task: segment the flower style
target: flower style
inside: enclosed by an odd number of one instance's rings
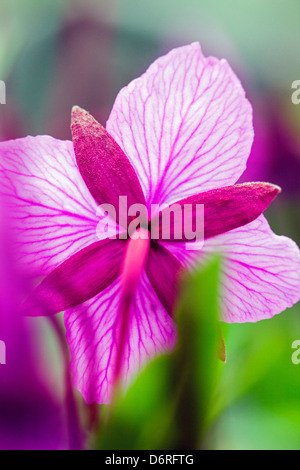
[[[224,59],[204,58],[198,42],[174,50],[155,61],[145,73],[122,90],[117,97],[105,129],[85,111],[75,106],[72,113],[73,142],[57,140],[47,136],[29,137],[0,144],[0,190],[9,204],[20,261],[33,276],[44,276],[24,308],[29,315],[50,315],[64,310],[66,333],[72,359],[70,365],[74,383],[87,402],[109,403],[114,383],[120,377],[125,383],[148,358],[162,351],[172,349],[176,342],[176,329],[172,316],[180,273],[197,263],[203,263],[213,251],[223,252],[221,305],[222,319],[227,322],[252,322],[272,317],[300,300],[300,252],[293,240],[273,234],[262,213],[279,191],[278,187],[265,183],[235,184],[245,169],[253,138],[251,107],[240,83]],[[166,240],[161,233],[157,241],[150,240],[150,234],[142,223],[128,240],[112,236],[127,230],[130,218],[122,225],[110,224],[102,231],[103,239],[99,240],[97,209],[99,205],[109,203],[116,208],[116,221],[120,222],[118,207],[120,196],[126,196],[129,204],[159,205],[162,212],[175,202],[182,207],[186,204],[204,204],[204,247],[200,250],[185,250],[185,240]]]

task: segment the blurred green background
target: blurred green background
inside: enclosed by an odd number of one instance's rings
[[[173,47],[199,40],[205,54],[226,58],[241,79],[254,109],[255,140],[248,167],[241,180],[264,180],[280,185],[284,191],[268,211],[267,216],[275,232],[291,236],[300,244],[300,107],[291,103],[291,83],[300,78],[300,0],[264,0],[212,0],[208,2],[195,0],[1,0],[0,29],[0,79],[5,81],[7,86],[7,104],[0,107],[0,141],[30,134],[49,134],[59,138],[70,138],[69,124],[71,106],[79,105],[89,110],[104,124],[120,88],[142,73],[153,60]],[[227,362],[220,373],[220,382],[213,412],[216,418],[206,434],[205,444],[206,448],[227,449],[300,449],[300,365],[294,365],[291,360],[293,341],[300,339],[300,309],[299,305],[275,318],[254,324],[222,325],[227,349]]]

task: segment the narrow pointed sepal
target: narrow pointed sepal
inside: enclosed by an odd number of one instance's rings
[[[178,242],[183,241],[193,241],[192,236],[193,232],[203,234],[203,238],[206,239],[219,235],[248,224],[256,219],[263,213],[280,191],[279,187],[273,184],[257,182],[229,186],[194,195],[179,201],[161,211],[151,222],[151,227],[156,223],[157,240],[169,240]],[[168,219],[165,213],[174,207],[174,215],[170,220],[170,228],[168,237],[164,236],[163,224],[162,221]],[[194,230],[197,225],[196,208],[201,205],[204,205],[204,216],[202,221],[199,221],[199,226],[198,230]]]
[[[74,149],[79,170],[84,181],[90,192],[98,204],[111,204],[114,208],[116,212],[116,218],[118,223],[127,227],[127,219],[125,216],[125,224],[122,223],[123,219],[119,217],[119,196],[127,197],[127,201],[128,207],[136,203],[145,204],[145,198],[139,180],[133,167],[125,154],[117,143],[101,125],[86,111],[77,106],[72,109],[72,121],[71,125]]]
[[[76,253],[56,268],[36,287],[31,295],[23,304],[23,314],[30,316],[49,316],[80,304],[92,298],[106,288],[116,279],[119,274],[122,260],[125,250],[126,242],[119,240],[111,240],[107,239],[92,244]]]

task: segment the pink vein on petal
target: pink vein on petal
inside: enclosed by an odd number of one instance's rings
[[[229,323],[238,322],[254,322],[272,317],[280,313],[300,300],[300,251],[297,245],[290,239],[284,236],[279,236],[273,233],[263,214],[254,221],[244,226],[223,234],[205,240],[203,250],[194,252],[185,250],[184,244],[169,242],[161,242],[188,270],[195,265],[204,264],[212,254],[219,253],[223,256],[222,279],[220,298],[220,308],[223,320]]]
[[[67,334],[67,338],[72,358],[70,366],[75,387],[81,392],[86,402],[108,403],[111,401],[118,346],[120,326],[119,307],[121,299],[121,290],[120,277],[115,282],[102,293],[78,307],[66,311],[64,316]],[[130,333],[127,337],[123,355],[122,378],[125,385],[134,377],[145,362],[159,353],[172,350],[176,343],[176,333],[175,324],[159,301],[145,273],[143,271],[132,302],[130,318]]]
[[[72,142],[66,141],[60,141],[47,136],[26,137],[26,138],[0,143],[0,190],[3,200],[7,206],[10,224],[20,267],[26,269],[26,273],[39,276],[46,275],[55,267],[68,257],[81,249],[98,240],[96,229],[99,222],[97,214],[97,205],[87,189],[77,168]],[[105,236],[113,235],[113,230]]]
[[[239,81],[225,61],[203,57],[199,44],[195,43],[190,45],[175,49],[165,56],[157,59],[141,77],[133,81],[118,94],[106,128],[127,155],[139,176],[148,206],[152,203],[165,205],[198,192],[234,184],[244,170],[253,139],[252,114],[251,108]]]

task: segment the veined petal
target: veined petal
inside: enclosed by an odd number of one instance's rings
[[[46,275],[56,266],[72,254],[86,246],[98,240],[96,228],[100,222],[97,216],[97,205],[86,187],[77,167],[72,142],[66,141],[60,141],[47,136],[24,138],[0,143],[0,193],[7,205],[11,227],[16,238],[17,252],[22,266],[26,268],[26,273],[40,276]],[[105,232],[105,238],[113,234],[111,229],[109,233]]]
[[[183,273],[184,267],[168,250],[158,243],[153,243],[150,252],[146,267],[146,272],[152,286],[161,303],[165,308],[169,315],[173,314],[177,296],[178,294],[178,284],[180,280],[180,277]]]
[[[196,205],[204,205],[204,217],[203,221],[199,221],[199,234],[203,234],[205,239],[210,238],[248,224],[257,218],[265,210],[280,191],[280,187],[267,183],[254,182],[235,185],[217,189],[194,195],[179,201],[174,204],[174,216],[171,218],[165,216],[169,208],[163,210],[151,220],[151,225],[157,225],[158,231],[158,240],[171,240],[175,242],[190,241],[193,229],[197,237],[195,228],[196,222]],[[169,238],[165,238],[163,228],[162,221],[165,218],[169,225]],[[182,238],[176,238],[176,235],[180,234]]]
[[[74,385],[82,394],[86,402],[109,403],[112,396],[112,392],[120,326],[119,309],[121,290],[120,279],[117,279],[114,284],[93,299],[78,307],[66,311],[64,316],[68,342],[72,359],[70,364]],[[175,346],[176,342],[175,324],[162,306],[151,286],[147,276],[143,273],[132,303],[131,309],[129,335],[127,336],[122,365],[122,379],[125,384],[133,377],[145,362],[159,353],[170,350]]]
[[[23,309],[25,314],[31,316],[42,316],[54,314],[69,308],[74,307],[92,298],[100,292],[106,289],[116,279],[119,274],[122,260],[125,250],[125,241],[106,239],[92,244],[73,255],[52,271],[35,289],[30,297],[26,301]]]
[[[183,244],[169,242],[164,244],[179,260],[187,266],[196,263],[204,263],[211,254],[217,252],[223,254],[224,259],[222,272],[223,278],[220,302],[223,320],[229,323],[238,322],[254,322],[269,318],[280,313],[300,300],[300,251],[297,245],[290,239],[284,236],[279,236],[273,233],[264,216],[261,215],[254,221],[242,227],[204,241],[204,249],[200,252],[190,252],[185,250]]]
[[[145,204],[145,198],[135,171],[129,160],[120,147],[108,133],[89,113],[78,107],[74,107],[72,113],[72,128],[74,149],[78,166],[81,174],[90,192],[99,204],[110,204],[115,208],[116,214],[116,219],[119,224],[127,226],[127,212],[125,219],[125,224],[122,224],[122,219],[119,218],[119,196],[127,196],[127,204],[130,206],[136,203]]]
[[[118,143],[126,154],[137,172],[148,204],[152,203],[165,205],[198,192],[234,184],[245,169],[253,138],[252,111],[241,84],[224,59],[204,58],[198,42],[172,50],[169,54],[156,60],[142,76],[132,82],[119,93],[107,124],[107,130]]]

